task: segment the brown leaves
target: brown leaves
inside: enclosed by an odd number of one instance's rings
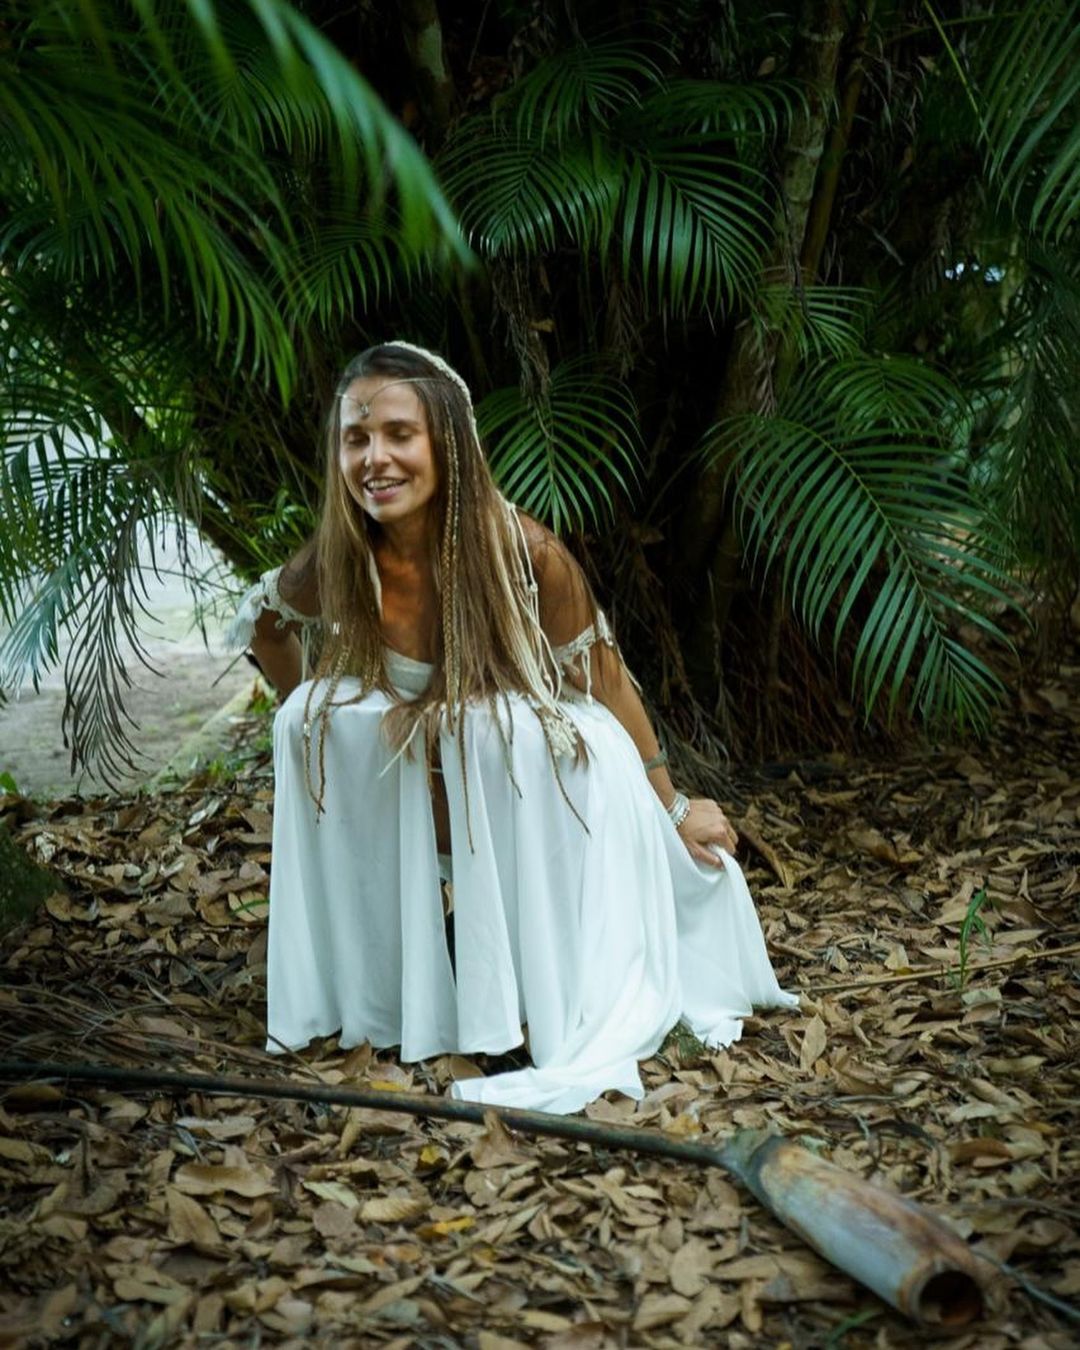
[[[609,1350],[621,1346],[825,1344],[847,1322],[844,1344],[915,1348],[926,1340],[826,1266],[722,1174],[554,1140],[520,1138],[491,1114],[482,1128],[405,1115],[192,1095],[177,1100],[44,1084],[7,1091],[0,1106],[0,1344],[37,1335],[141,1343],[467,1344],[486,1350]],[[756,1016],[728,1051],[705,1052],[681,1035],[643,1066],[645,1099],[608,1098],[589,1106],[590,1120],[718,1140],[735,1127],[775,1127],[810,1141],[838,1163],[943,1210],[969,1242],[1067,1301],[1080,1297],[1074,1021],[1080,1012],[1071,959],[1044,956],[1079,940],[1080,786],[1075,736],[1060,735],[1063,709],[1039,699],[1040,736],[1021,745],[847,770],[809,787],[794,779],[747,794],[758,867],[749,876],[784,984],[806,990],[803,1013]],[[8,941],[0,990],[0,1047],[6,1054],[191,1068],[431,1093],[491,1067],[480,1055],[402,1067],[389,1052],[319,1042],[298,1057],[263,1053],[269,784],[251,790],[19,810],[19,838],[59,871],[69,889]],[[959,1350],[1069,1345],[1053,1311],[1002,1281],[987,1323],[950,1341]],[[967,921],[980,891],[982,931]]]
[[[403,1193],[398,1193],[365,1201],[360,1208],[360,1218],[368,1222],[392,1225],[415,1219],[427,1212],[430,1202],[428,1196]]]
[[[701,1293],[709,1283],[709,1277],[716,1262],[716,1251],[700,1238],[690,1238],[673,1256],[669,1272],[669,1279],[674,1292],[689,1298]]]
[[[486,1112],[485,1117],[485,1130],[471,1146],[470,1154],[473,1165],[481,1170],[530,1162],[529,1154],[516,1144],[496,1112]]]

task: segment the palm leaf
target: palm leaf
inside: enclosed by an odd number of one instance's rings
[[[526,101],[517,117],[473,117],[459,127],[437,165],[451,199],[458,204],[467,238],[489,256],[550,251],[567,239],[583,250],[598,249],[608,262],[608,241],[616,243],[624,272],[640,274],[644,289],[661,310],[685,313],[699,307],[731,306],[756,290],[761,254],[771,236],[774,215],[766,175],[748,163],[723,152],[724,114],[735,124],[756,107],[763,125],[770,125],[765,111],[781,104],[779,94],[753,92],[740,102],[727,86],[709,86],[696,106],[681,85],[668,106],[663,93],[652,93],[640,108],[636,94],[616,85],[625,99],[619,108],[604,106],[605,117],[585,117],[586,104],[571,100],[569,112],[538,98]],[[695,120],[705,131],[680,125],[679,118]]]
[[[636,263],[644,285],[662,307],[684,312],[697,305],[730,307],[756,290],[762,255],[774,228],[765,175],[719,154],[708,138],[657,136],[637,145],[630,167],[622,210],[621,262],[627,271]]]
[[[892,427],[894,433],[911,433],[915,428],[924,439],[929,430],[939,436],[947,426],[958,418],[965,404],[962,394],[948,377],[925,362],[907,355],[857,353],[821,368],[829,371],[828,379],[819,384],[809,378],[792,396],[792,407],[802,410],[803,404],[811,399],[819,399],[822,413],[830,417],[836,426]]]
[[[552,371],[547,395],[533,400],[515,386],[495,391],[477,406],[477,421],[482,435],[490,444],[491,469],[504,492],[524,509],[550,524],[556,532],[590,521],[597,524],[612,511],[612,485],[625,492],[635,478],[640,460],[640,442],[633,399],[624,383],[598,370],[590,357],[562,363]]]
[[[311,322],[326,330],[333,324],[356,313],[374,309],[389,296],[405,290],[410,273],[422,267],[423,259],[411,252],[399,234],[385,220],[368,221],[345,211],[321,213],[292,250],[293,264],[289,275],[281,284],[281,294],[290,314],[295,315],[302,331]]]
[[[129,463],[104,460],[72,443],[62,428],[40,429],[31,442],[6,455],[0,475],[0,497],[8,507],[17,502],[23,509],[22,518],[11,522],[19,532],[17,586],[5,568],[4,609],[9,615],[12,599],[18,602],[13,624],[0,644],[0,688],[18,688],[27,678],[36,685],[44,669],[57,661],[61,632],[70,638],[65,670],[64,732],[74,763],[93,764],[108,777],[134,767],[135,753],[123,707],[123,690],[131,683],[126,669],[132,657],[143,659],[139,623],[145,588],[138,548],[141,533],[165,514],[158,482],[145,463],[134,473]]]
[[[760,140],[777,136],[796,113],[805,109],[805,94],[796,84],[782,80],[739,83],[675,78],[649,93],[640,106],[640,112],[631,114],[632,121],[644,127],[734,139],[741,144],[751,136]]]
[[[852,684],[860,689],[867,716],[883,696],[891,714],[906,691],[914,707],[929,723],[984,726],[1001,683],[982,659],[962,646],[954,632],[956,621],[977,625],[998,642],[1008,642],[991,615],[1010,603],[1012,581],[1003,563],[1004,534],[982,509],[964,477],[953,465],[950,445],[931,435],[944,393],[942,376],[905,369],[899,381],[892,361],[877,360],[885,369],[874,378],[872,357],[818,366],[808,371],[778,416],[743,415],[717,424],[705,439],[704,454],[731,456],[743,537],[750,552],[766,570],[780,563],[783,590],[816,641],[830,615],[834,653],[859,607],[862,617],[852,663]]]
[[[192,0],[158,13],[144,1],[144,27],[132,27],[123,5],[100,0],[75,7],[53,0],[34,5],[16,2],[0,53],[0,157],[3,161],[6,209],[0,247],[5,260],[32,259],[64,281],[112,275],[140,288],[152,277],[167,306],[175,302],[177,282],[191,297],[193,318],[224,352],[272,373],[286,392],[292,375],[287,316],[278,314],[266,276],[289,277],[293,207],[273,155],[311,155],[323,171],[353,192],[363,170],[369,216],[393,191],[395,229],[411,250],[439,243],[465,257],[464,244],[425,159],[344,57],[283,0],[227,7],[231,23],[218,24],[214,5]],[[258,73],[240,76],[254,50]],[[88,43],[97,48],[98,61],[86,60]],[[262,98],[274,77],[273,98]]]
[[[552,54],[516,82],[512,90],[496,101],[496,113],[505,119],[512,110],[512,123],[519,137],[525,140],[538,140],[542,147],[549,136],[559,143],[594,126],[604,126],[628,105],[639,104],[642,89],[656,84],[662,76],[656,58],[664,53],[660,44],[612,38],[576,42]]]
[[[611,230],[623,169],[618,159],[602,141],[581,139],[561,143],[525,136],[484,117],[476,117],[463,124],[436,165],[451,199],[458,204],[466,237],[491,257],[514,252],[533,254],[554,248],[562,236],[587,249]]]
[[[1046,239],[1059,239],[1073,225],[1080,210],[1080,24],[1073,0],[1036,0],[1003,13],[987,27],[974,52],[974,64],[986,74],[970,76],[951,42],[945,48],[979,119],[991,177],[1003,197],[1031,229]],[[936,25],[938,18],[927,4]]]
[[[1080,267],[1071,255],[1037,244],[1029,255],[1025,279],[1012,298],[1007,321],[996,330],[985,357],[991,369],[981,382],[985,407],[985,448],[977,467],[982,489],[996,508],[1009,519],[1015,547],[1026,566],[1041,573],[1065,604],[1072,598],[1080,571],[1080,461],[1075,450],[1077,425],[1080,421]]]
[[[766,284],[759,289],[757,301],[752,310],[752,320],[763,338],[767,332],[776,333],[784,345],[792,350],[800,361],[822,360],[827,357],[838,359],[854,355],[863,345],[873,293],[865,288],[819,285],[796,287],[778,284]]]

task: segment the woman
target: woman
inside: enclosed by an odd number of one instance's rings
[[[640,699],[578,565],[551,533],[510,506],[496,489],[481,450],[468,388],[441,358],[401,341],[373,348],[350,362],[339,383],[328,425],[324,506],[314,545],[247,593],[233,630],[285,698],[274,722],[275,796],[268,967],[269,1047],[292,1048],[340,1030],[342,1044],[399,1045],[407,1061],[452,1051],[501,1053],[527,1041],[535,1067],[454,1084],[459,1098],[556,1111],[576,1111],[607,1089],[642,1095],[636,1061],[654,1052],[679,1016],[708,1044],[736,1040],[752,1005],[795,1006],[775,981],[751,900],[732,854],[737,837],[717,804],[676,792]],[[323,637],[312,680],[305,678],[305,638],[316,621]],[[448,948],[441,882],[453,880],[453,955]]]

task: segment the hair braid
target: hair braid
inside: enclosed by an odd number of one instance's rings
[[[557,779],[561,756],[585,754],[580,732],[560,702],[561,674],[542,629],[528,543],[514,510],[496,488],[479,442],[470,394],[464,380],[437,355],[403,342],[371,348],[346,366],[332,401],[327,428],[324,502],[317,538],[318,585],[325,637],[305,706],[304,731],[308,789],[319,813],[324,809],[326,741],[333,710],[381,689],[389,703],[382,727],[395,753],[410,754],[417,732],[423,736],[430,775],[443,730],[452,736],[459,750],[470,847],[472,837],[465,755],[465,717],[470,704],[486,703],[497,723],[513,781],[511,695],[522,696],[539,720]],[[403,697],[391,684],[386,664],[376,553],[379,527],[360,509],[345,481],[340,460],[342,401],[356,380],[376,377],[412,384],[423,409],[436,469],[432,558],[439,599],[433,675],[425,692],[413,699]]]

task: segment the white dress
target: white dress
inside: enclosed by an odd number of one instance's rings
[[[655,1052],[679,1018],[705,1043],[718,1048],[737,1040],[751,1007],[796,1007],[798,998],[779,989],[739,865],[725,853],[723,871],[693,861],[649,783],[633,741],[607,707],[571,689],[564,701],[589,750],[587,765],[560,759],[561,782],[581,821],[564,800],[537,717],[522,698],[510,698],[501,736],[487,707],[472,708],[465,720],[468,826],[457,740],[443,734],[441,758],[451,825],[455,966],[447,947],[441,877],[422,745],[411,758],[391,752],[380,729],[389,700],[380,690],[333,709],[325,742],[325,812],[319,820],[306,785],[303,723],[308,683],[288,696],[273,723],[275,784],[268,959],[268,1049],[296,1048],[338,1031],[343,1048],[368,1040],[376,1047],[400,1046],[401,1059],[412,1062],[449,1052],[499,1054],[522,1044],[525,1024],[533,1067],[454,1083],[456,1098],[557,1112],[575,1112],[607,1090],[642,1096],[637,1062]],[[388,651],[390,681],[405,698],[423,692],[432,667]],[[242,641],[259,606],[296,618],[265,579],[245,600],[233,634]],[[354,696],[359,685],[345,678],[336,697]]]

